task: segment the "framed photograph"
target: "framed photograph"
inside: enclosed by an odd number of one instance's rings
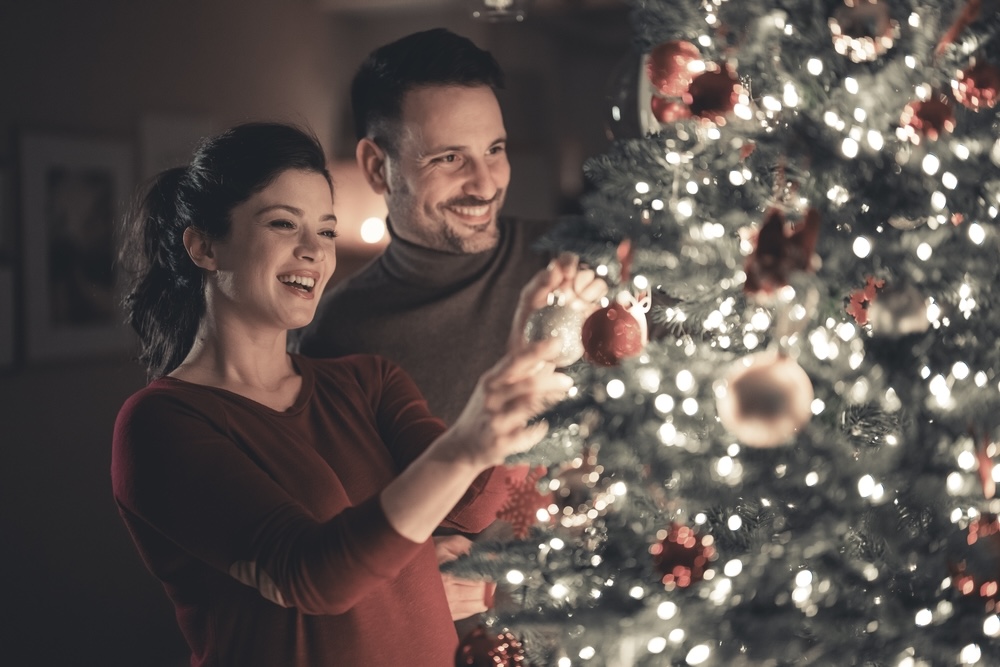
[[[111,353],[125,348],[132,339],[120,316],[120,283],[115,271],[116,229],[133,193],[134,167],[132,150],[127,143],[89,139],[25,134],[21,139],[24,305],[25,318],[24,349],[27,361],[59,360]]]

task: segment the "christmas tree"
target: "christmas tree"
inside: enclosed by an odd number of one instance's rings
[[[623,67],[610,100],[611,149],[587,162],[582,214],[566,219],[547,240],[550,249],[575,251],[611,284],[609,304],[582,323],[557,302],[537,316],[536,329],[582,343],[584,358],[567,366],[577,391],[550,414],[551,435],[526,456],[537,468],[512,493],[503,517],[514,525],[517,540],[480,547],[453,567],[463,575],[495,577],[510,596],[478,634],[464,639],[455,664],[592,666],[707,665],[1000,665],[1000,509],[993,466],[1000,430],[1000,137],[996,105],[1000,78],[1000,6],[991,0],[642,0],[632,4],[635,53]]]

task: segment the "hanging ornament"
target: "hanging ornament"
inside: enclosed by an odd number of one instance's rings
[[[558,523],[565,528],[576,528],[590,526],[594,519],[603,514],[614,503],[616,496],[608,490],[607,480],[602,477],[603,466],[597,464],[594,454],[585,453],[583,457],[575,460],[556,474],[550,482],[552,505],[550,511]]]
[[[538,492],[538,481],[547,471],[546,466],[538,466],[523,479],[517,480],[507,479],[507,497],[502,506],[497,512],[496,517],[511,524],[514,536],[519,539],[523,539],[527,537],[532,527],[537,524],[542,513],[552,503],[552,494]]]
[[[942,37],[935,49],[935,56],[941,55],[949,45],[953,43],[962,32],[972,23],[978,19],[981,8],[981,0],[968,0],[963,10]]]
[[[900,118],[900,127],[897,131],[898,136],[915,144],[919,145],[923,137],[935,142],[941,134],[954,132],[955,127],[954,112],[945,95],[936,94],[931,96],[928,100],[910,102],[905,106]]]
[[[844,0],[844,4],[835,10],[828,22],[832,33],[835,50],[840,54],[848,57],[854,62],[865,62],[875,60],[891,48],[899,35],[899,23],[891,18],[888,2],[876,0]]]
[[[877,290],[884,286],[884,280],[874,278],[874,276],[867,276],[865,286],[852,292],[848,299],[847,311],[861,327],[869,323],[869,315],[868,308],[875,299],[877,295]]]
[[[555,361],[556,366],[561,367],[569,366],[583,357],[584,351],[581,335],[586,316],[583,303],[578,299],[567,300],[566,296],[557,291],[549,294],[547,305],[531,313],[526,323],[523,339],[528,343],[554,338],[560,342],[559,354]]]
[[[701,55],[697,47],[688,41],[672,40],[661,44],[652,49],[646,59],[646,75],[655,89],[665,97],[679,97],[686,92],[696,73],[702,70]]]
[[[948,540],[948,568],[952,581],[952,586],[963,595],[979,597],[986,601],[988,610],[995,610],[1000,599],[1000,521],[995,514],[985,513],[973,519],[964,533],[957,533]]]
[[[459,645],[455,655],[455,667],[514,667],[525,665],[525,655],[522,642],[508,631],[499,632],[488,630],[483,626],[478,626],[463,638]]]
[[[723,427],[741,443],[750,447],[768,448],[788,443],[811,418],[811,406],[814,396],[812,384],[804,370],[789,356],[774,351],[765,351],[753,354],[737,361],[728,374],[717,396],[717,413]]]
[[[869,303],[867,310],[868,318],[874,335],[885,338],[896,338],[907,335],[926,331],[930,325],[928,314],[928,300],[917,288],[910,284],[890,283],[879,292],[876,298]]]
[[[666,589],[685,588],[703,580],[709,564],[717,558],[713,536],[703,535],[688,526],[672,523],[668,529],[659,531],[656,537],[661,541],[650,546],[649,551],[653,558],[653,565]]]
[[[650,297],[646,296],[639,300],[629,293],[622,291],[615,301],[591,314],[583,324],[582,337],[584,356],[589,362],[603,366],[616,366],[622,359],[639,355],[647,341],[648,332],[645,314],[650,307]]]
[[[888,219],[888,224],[896,229],[907,231],[915,229],[927,223],[927,218],[911,218],[901,215],[894,215]]]
[[[821,217],[816,209],[810,208],[801,222],[793,228],[787,224],[783,210],[773,206],[766,214],[756,239],[754,249],[745,261],[744,270],[746,277],[744,292],[756,295],[767,295],[788,284],[791,276],[795,271],[814,271],[817,264],[814,254]]]
[[[736,75],[727,64],[706,63],[705,71],[694,78],[682,98],[689,108],[692,115],[721,125],[725,124],[727,115],[731,113],[742,98],[748,98],[748,94],[739,81]]]
[[[688,106],[681,101],[669,99],[655,95],[651,99],[651,111],[658,122],[665,124],[677,122],[691,117],[691,111]]]
[[[1000,88],[1000,68],[984,61],[979,61],[958,73],[951,83],[954,97],[957,101],[973,111],[978,111],[982,108],[992,108],[996,105]]]

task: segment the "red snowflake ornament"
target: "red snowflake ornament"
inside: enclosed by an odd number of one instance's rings
[[[846,308],[847,312],[852,316],[859,325],[863,326],[867,324],[869,320],[868,307],[875,299],[877,294],[877,290],[884,286],[884,280],[874,278],[874,276],[867,276],[865,286],[852,292],[849,297],[849,302]]]
[[[538,521],[538,514],[539,510],[546,508],[552,503],[552,494],[538,492],[538,481],[547,471],[546,466],[539,466],[534,469],[522,480],[507,479],[508,494],[504,504],[497,513],[497,518],[511,524],[514,536],[521,540],[527,537],[531,529]]]

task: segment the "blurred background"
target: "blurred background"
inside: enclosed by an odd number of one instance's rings
[[[142,565],[116,512],[109,483],[111,429],[121,403],[146,382],[102,290],[114,281],[102,271],[110,252],[110,222],[134,187],[159,170],[184,161],[199,137],[247,120],[283,120],[311,126],[327,149],[334,175],[339,226],[337,281],[355,271],[384,248],[377,221],[385,212],[355,172],[347,90],[355,68],[374,47],[416,30],[444,26],[469,37],[495,55],[507,73],[508,85],[502,96],[513,176],[505,212],[539,219],[573,211],[583,186],[581,163],[607,149],[608,100],[630,48],[628,12],[623,0],[235,0],[4,0],[0,8],[0,542],[4,592],[0,609],[0,663],[21,666],[173,667],[186,664],[186,651],[162,588]],[[489,20],[491,11],[512,4],[503,20]]]

